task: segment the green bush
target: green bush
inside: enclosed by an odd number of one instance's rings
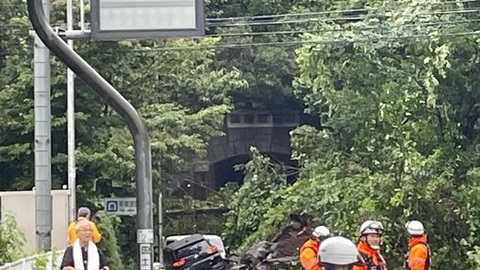
[[[99,230],[102,235],[102,240],[98,243],[98,248],[103,251],[109,260],[109,265],[110,269],[125,269],[122,260],[122,256],[120,256],[120,248],[118,244],[114,223],[115,223],[114,219],[118,219],[118,217],[113,217],[108,215],[103,211],[98,211],[95,216]]]
[[[26,242],[25,234],[17,228],[17,223],[14,216],[9,214],[4,215],[0,225],[0,265],[10,262],[12,262],[25,256],[22,249]]]

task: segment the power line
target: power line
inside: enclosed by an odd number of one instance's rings
[[[253,22],[222,23],[207,23],[207,27],[227,27],[250,26],[257,26],[280,25],[290,24],[311,23],[325,22],[346,21],[356,21],[371,18],[371,19],[376,18],[388,19],[389,16],[382,14],[363,14],[365,15],[345,16],[336,17],[318,18],[311,18],[291,20],[277,20],[273,21]],[[418,16],[416,17],[424,16],[447,15],[460,14],[464,15],[474,13],[480,13],[480,9],[457,9],[459,10],[441,11],[415,14]]]
[[[279,14],[274,14],[251,16],[230,17],[208,18],[207,17],[206,22],[212,22],[233,21],[242,20],[240,21],[251,20],[260,20],[277,18],[290,17],[298,17],[311,16],[326,15],[338,13],[360,13],[372,11],[387,11],[385,10],[381,10],[377,8],[357,8],[355,9],[333,10],[314,12],[295,13]],[[457,6],[457,8],[459,4],[464,4],[468,3],[479,2],[479,0],[455,0],[451,1],[448,1],[437,3],[437,6],[446,6],[449,4],[453,4]],[[423,3],[416,3],[416,6],[420,6],[424,4],[428,4],[428,2]]]
[[[250,16],[232,17],[208,18],[205,20],[208,22],[231,21],[240,20],[257,20],[275,18],[289,17],[306,16],[311,16],[324,15],[338,13],[353,13],[360,12],[377,11],[377,8],[357,8],[355,9],[334,10],[326,11],[315,12],[299,13],[276,14],[266,15]],[[446,1],[438,4],[440,5],[457,4],[479,2],[479,0],[455,0],[451,1]],[[425,4],[423,3],[418,3],[418,5]]]
[[[359,8],[357,9],[351,9],[337,10],[314,12],[297,13],[277,14],[253,16],[228,17],[220,18],[207,18],[206,21],[207,26],[216,27],[221,26],[225,27],[244,26],[255,26],[277,24],[306,23],[304,22],[316,22],[319,20],[331,21],[344,20],[350,20],[375,17],[375,15],[385,16],[382,14],[366,14],[355,16],[345,16],[326,18],[318,18],[299,20],[281,20],[266,22],[254,22],[224,23],[221,22],[235,21],[239,20],[243,21],[248,20],[255,20],[279,18],[298,17],[309,17],[323,15],[342,13],[351,13],[373,11],[379,10],[375,8]],[[468,13],[479,12],[479,9],[469,9],[459,8],[461,9],[443,11],[424,13],[416,14],[419,15],[428,15],[426,16],[436,15],[463,14]],[[478,2],[480,2],[480,0],[460,0],[456,1],[447,1],[438,4],[440,5]],[[22,26],[20,27],[31,26],[28,24],[6,24],[3,26]],[[422,2],[417,5],[423,4]]]
[[[472,23],[480,21],[480,19],[471,20],[443,21],[418,23],[417,24],[409,23],[402,25],[390,26],[380,23],[374,26],[360,27],[349,27],[352,29],[339,28],[341,29],[327,29],[327,28],[311,30],[297,30],[275,31],[252,32],[230,33],[207,34],[206,37],[225,37],[248,36],[261,36],[299,34],[342,31],[348,30],[353,31],[375,30],[388,31],[395,29],[419,26],[429,26],[454,25]],[[219,44],[210,46],[188,47],[176,47],[147,49],[144,51],[161,50],[168,50],[203,49],[226,48],[248,47],[265,46],[269,45],[276,46],[286,46],[302,44],[309,41],[285,41],[281,42],[268,42],[246,43]],[[248,26],[278,24],[290,24],[310,22],[331,22],[337,20],[351,20],[363,18],[371,18],[375,15],[363,15],[359,16],[348,16],[328,18],[318,18],[303,20],[290,20],[274,22],[253,22],[229,24],[232,26],[238,26],[243,25]],[[211,21],[226,20],[241,19],[250,18],[248,19],[294,16],[309,16],[323,14],[327,14],[347,12],[356,12],[372,10],[375,9],[350,9],[319,12],[267,15],[242,17],[214,18],[206,19]],[[454,10],[431,12],[417,14],[417,16],[424,15],[430,16],[434,15],[467,14],[480,12],[480,9],[458,9]],[[479,0],[465,0],[461,1],[448,1],[442,3],[464,3],[479,2]],[[30,28],[30,25],[24,24],[11,24],[5,26],[10,26]],[[0,52],[0,55],[7,55],[12,53]],[[350,24],[344,24],[341,26],[354,26]],[[228,24],[221,26],[230,26]]]
[[[258,36],[281,35],[290,35],[310,33],[338,32],[349,30],[352,31],[379,30],[388,31],[394,29],[407,28],[421,26],[427,27],[430,26],[457,25],[461,24],[476,23],[480,22],[480,19],[475,19],[473,20],[468,20],[446,21],[433,22],[423,23],[408,23],[403,25],[393,26],[387,26],[380,24],[375,26],[359,27],[352,27],[347,29],[343,28],[323,28],[312,30],[296,30],[274,31],[252,32],[225,33],[211,34],[205,35],[208,37],[229,37],[252,36]]]
[[[350,39],[313,40],[297,40],[289,41],[267,42],[239,43],[222,44],[210,45],[188,46],[153,48],[148,48],[117,51],[128,53],[128,52],[143,53],[163,51],[197,50],[218,49],[248,48],[269,46],[280,47],[287,47],[301,45],[309,45],[328,44],[332,45],[336,44],[355,43],[375,43],[381,41],[404,41],[422,39],[426,39],[434,37],[438,38],[457,37],[480,36],[480,31],[470,31],[468,32],[446,33],[433,36],[429,35],[408,35],[396,37],[385,37]],[[24,54],[18,53],[0,52],[0,55],[22,55]],[[392,28],[388,29],[382,29],[385,30],[391,30]],[[325,30],[321,31],[325,33]]]
[[[464,32],[441,34],[432,36],[430,35],[410,35],[395,37],[366,38],[364,39],[343,39],[321,40],[302,40],[292,41],[270,42],[240,43],[209,45],[203,45],[192,47],[185,46],[179,47],[170,47],[129,50],[132,52],[147,52],[166,51],[189,50],[195,50],[216,49],[225,48],[223,49],[242,48],[272,46],[278,47],[304,45],[314,45],[325,44],[329,45],[355,43],[376,43],[380,41],[404,41],[422,39],[424,40],[430,38],[466,37],[471,36],[480,36],[480,31],[472,31],[468,32]]]
[[[364,12],[378,10],[376,9],[359,8],[357,9],[333,10],[331,11],[311,12],[299,13],[275,14],[268,15],[248,16],[233,17],[207,18],[205,22],[215,22],[225,21],[248,20],[256,20],[276,18],[289,17],[313,16],[321,15],[325,15],[335,13],[345,13]],[[477,0],[471,0],[474,1],[479,1]]]
[[[361,15],[359,16],[349,16],[330,18],[321,18],[298,20],[279,21],[271,22],[251,22],[230,24],[218,25],[216,26],[219,27],[251,26],[279,25],[290,24],[312,23],[325,22],[331,22],[339,20],[346,20],[344,21],[353,20],[357,20],[369,18],[375,18],[367,15]],[[217,37],[222,36],[256,36],[265,35],[284,34],[293,34],[297,33],[308,32],[309,31],[295,30],[289,31],[273,31],[253,32],[233,33],[229,33],[207,34],[207,36],[213,36]],[[429,13],[423,13],[417,15],[427,15],[429,16],[437,14],[449,15],[452,14],[459,14],[480,13],[480,9],[475,9],[471,10],[466,10],[444,11]],[[6,29],[6,27],[13,27],[17,28],[21,27],[27,29],[31,29],[30,25],[20,24],[6,24],[8,25],[3,25],[0,29]],[[452,24],[448,21],[443,22],[434,22],[430,25]],[[375,25],[370,27],[366,27],[362,30],[376,29]],[[468,20],[458,21],[454,21],[452,22],[467,23]],[[479,20],[469,20],[472,22],[476,22]],[[417,23],[417,25],[421,25],[426,23]],[[211,28],[215,26],[210,25]],[[332,31],[331,29],[326,31]],[[382,24],[378,24],[379,26]],[[477,1],[479,0],[472,0]]]
[[[213,22],[217,21],[240,20],[250,20],[272,18],[276,18],[288,16],[301,16],[307,14],[314,16],[317,15],[322,15],[335,13],[339,13],[346,12],[344,13],[353,12],[362,12],[378,10],[377,8],[357,8],[353,9],[333,10],[316,12],[300,13],[274,14],[269,15],[269,14],[264,15],[246,16],[230,17],[226,17],[208,18],[205,20]],[[442,6],[452,4],[456,5],[477,2],[480,0],[454,0],[442,2],[437,4]],[[26,9],[26,4],[21,6],[17,5],[4,4],[0,6],[1,7],[14,8],[25,7]],[[423,3],[417,3],[417,5],[430,4],[427,2]]]
[[[308,23],[319,22],[331,22],[335,20],[355,20],[361,18],[359,15],[358,17],[345,17],[329,18],[315,19],[288,21],[270,22],[248,23],[233,24],[227,25],[222,25],[222,27],[245,26],[275,25]],[[265,31],[259,32],[251,31],[253,32],[227,33],[218,33],[208,34],[205,36],[214,37],[229,37],[252,36],[261,36],[286,34],[299,34],[307,32],[320,32],[320,30],[287,30],[283,31]],[[425,26],[464,24],[475,22],[479,22],[478,18],[471,20],[443,21],[418,23],[414,24],[413,22],[398,26],[396,27]],[[384,24],[378,23],[377,25],[357,28],[351,27],[352,30],[363,31],[361,30],[385,29]],[[337,29],[320,29],[327,32],[340,31],[344,31],[346,28],[341,28]],[[26,29],[30,29],[30,25],[6,25],[9,26],[15,26],[16,28],[21,27]],[[480,12],[480,10],[467,10],[460,13],[463,13]],[[354,26],[352,25],[345,24],[341,26]],[[447,14],[455,14],[451,12],[446,13]],[[457,11],[458,14],[461,11]],[[5,27],[0,27],[1,29]]]

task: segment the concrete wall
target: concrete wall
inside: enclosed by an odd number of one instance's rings
[[[254,146],[262,153],[275,153],[279,154],[290,155],[291,151],[289,130],[290,131],[296,127],[262,127],[260,128],[228,129],[225,136],[213,138],[209,144],[207,158],[211,165],[220,161],[237,156],[246,155],[250,155],[250,147]]]
[[[32,251],[36,250],[36,237],[35,214],[35,191],[13,191],[11,192],[0,192],[1,204],[1,214],[3,215],[9,213],[13,214],[16,219],[18,228],[24,232],[27,240],[23,250],[28,254]],[[67,245],[67,230],[69,222],[68,217],[68,202],[69,190],[52,190],[52,232],[51,237],[52,249],[61,250],[65,249]]]

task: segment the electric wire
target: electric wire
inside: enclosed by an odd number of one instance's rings
[[[480,37],[480,31],[470,31],[468,32],[464,32],[430,35],[410,35],[395,37],[368,38],[358,39],[351,38],[323,40],[303,40],[291,41],[269,42],[238,43],[224,44],[191,46],[165,47],[142,49],[134,49],[129,51],[136,52],[144,52],[167,51],[190,50],[221,49],[222,48],[226,49],[241,48],[258,47],[269,46],[276,47],[304,45],[317,45],[324,44],[329,45],[355,43],[377,43],[381,41],[405,41],[422,40],[424,41],[428,38],[466,37],[471,36]]]
[[[434,22],[416,23],[408,23],[403,25],[393,26],[386,26],[381,24],[373,26],[359,27],[349,27],[348,29],[342,28],[322,28],[310,30],[296,30],[274,31],[250,32],[240,32],[221,33],[207,34],[206,37],[226,37],[249,36],[258,36],[281,35],[295,35],[308,33],[311,34],[315,33],[334,32],[339,32],[348,30],[351,31],[380,30],[389,31],[395,29],[415,27],[421,26],[425,27],[432,26],[457,25],[461,24],[478,23],[480,22],[480,19],[474,19],[472,20],[443,21]]]
[[[228,27],[251,26],[258,26],[281,25],[289,24],[312,23],[325,22],[348,21],[353,21],[379,17],[387,19],[390,17],[384,14],[364,14],[366,15],[344,16],[329,18],[314,18],[291,20],[263,21],[264,22],[247,22],[229,23],[207,24],[208,27]],[[427,16],[442,15],[463,14],[480,13],[480,8],[478,9],[471,9],[467,10],[463,9],[459,10],[444,11],[440,11],[428,13],[420,13],[416,16]]]
[[[307,17],[340,13],[351,13],[372,11],[379,10],[375,8],[359,8],[355,9],[334,10],[315,12],[295,13],[249,16],[214,18],[206,18],[206,24],[213,27],[220,26],[228,27],[248,25],[251,26],[256,26],[274,24],[284,24],[308,22],[310,20],[297,20],[270,22],[243,22],[231,24],[222,24],[221,21],[233,21],[256,20],[277,18],[300,17]],[[429,12],[430,13],[421,13],[416,15],[441,15],[460,14],[480,12],[479,7],[476,9],[468,9],[462,8],[453,10]],[[359,19],[365,17],[371,17],[375,14],[354,16],[344,16],[329,18],[322,18],[325,20],[334,20],[332,21],[340,20]],[[438,3],[439,6],[443,6],[449,4],[456,4],[476,2],[480,2],[479,0],[461,0],[457,1],[449,1]],[[3,26],[30,26],[23,24],[6,24]],[[417,3],[418,6],[424,3]],[[313,19],[314,23],[317,19]]]
[[[471,20],[450,20],[418,23],[414,24],[413,22],[400,25],[389,25],[385,22],[363,27],[356,27],[352,24],[342,24],[343,28],[338,28],[334,29],[328,28],[274,31],[246,32],[211,33],[206,35],[206,37],[223,37],[262,36],[285,35],[313,34],[322,32],[349,31],[359,31],[372,30],[391,31],[395,29],[404,29],[409,27],[424,26],[434,26],[455,25],[473,23],[479,23],[480,19],[473,19]],[[235,43],[210,45],[171,47],[142,49],[133,51],[137,52],[174,50],[182,50],[191,49],[195,50],[202,49],[231,48],[237,48],[267,46],[289,46],[307,44],[313,43],[312,41],[298,40],[283,40],[285,41],[267,42]],[[293,20],[257,22],[244,22],[229,24],[218,25],[214,27],[253,26],[258,26],[276,24],[288,24],[292,25],[304,23],[319,22],[334,22],[340,20],[353,20],[371,18],[375,18],[375,16],[384,16],[386,19],[386,15],[379,14],[371,15],[349,16],[345,16],[329,18],[318,18],[303,20]],[[375,9],[360,8],[354,9],[337,10],[317,12],[282,14],[217,18],[208,18],[207,21],[214,22],[251,19],[277,18],[297,16],[309,16],[327,14],[370,11]],[[429,12],[417,14],[416,17],[422,15],[430,16],[435,15],[446,15],[459,14],[462,16],[474,13],[479,13],[480,9],[456,9],[453,10]],[[448,33],[438,35],[444,37],[454,35],[464,36],[473,35],[479,35],[475,30],[470,32]],[[450,1],[442,2],[445,4],[449,3],[453,4],[479,2],[479,0],[462,0],[458,1]],[[400,40],[418,37],[429,37],[424,35],[412,36],[394,37]],[[18,24],[2,25],[4,26],[20,26],[30,28],[30,25]],[[10,53],[3,51],[0,55],[7,55]],[[345,40],[339,40],[339,42],[345,42]],[[366,42],[358,40],[354,42]],[[337,42],[333,39],[332,42]],[[384,37],[388,39],[391,37]]]
[[[378,8],[356,8],[352,9],[331,10],[315,12],[296,13],[278,14],[272,14],[248,16],[227,17],[207,18],[206,21],[209,22],[229,21],[236,20],[251,20],[271,18],[278,18],[292,16],[302,16],[306,15],[308,16],[323,15],[335,13],[365,12],[379,10]],[[479,0],[453,0],[451,1],[446,1],[438,3],[434,3],[438,6],[446,6],[451,4],[458,6],[458,5],[479,2]],[[0,7],[18,8],[18,5],[7,5],[3,4],[5,5],[0,5]],[[430,2],[420,2],[415,5],[420,6],[424,4],[433,4]]]
[[[251,20],[273,18],[277,18],[293,16],[298,16],[309,15],[307,16],[324,15],[334,13],[346,13],[363,12],[379,10],[376,8],[357,8],[355,9],[332,10],[316,12],[296,13],[279,14],[265,15],[250,16],[236,17],[227,17],[211,18],[207,18],[207,22],[229,21],[238,20]],[[454,4],[456,5],[465,3],[480,2],[479,0],[454,0],[452,1],[447,1],[437,4],[442,5]],[[426,4],[429,2],[424,2],[422,3],[417,3],[417,5]]]
[[[272,31],[233,32],[227,33],[216,33],[206,34],[207,37],[217,37],[240,36],[257,36],[276,35],[297,34],[309,32],[315,32],[317,33],[321,30],[305,30],[294,30]],[[423,26],[446,25],[463,24],[467,23],[478,22],[478,19],[471,20],[460,20],[452,21],[448,20],[444,21],[427,22],[419,23],[414,24],[413,22],[403,25]],[[358,19],[355,17],[339,17],[335,18],[308,20],[298,21],[300,20],[293,21],[279,22],[279,24],[285,24],[283,23],[293,24],[305,22],[331,22],[337,20],[353,20]],[[387,30],[389,26],[386,27],[380,23],[375,24],[377,25],[364,27],[356,28],[352,25],[346,24],[341,25],[346,26],[358,31],[378,29],[382,29]],[[263,25],[270,24],[270,22],[265,23],[257,24],[235,24],[235,26],[242,26]],[[342,31],[346,29],[342,28],[338,29],[322,29],[327,32],[338,31]],[[466,10],[465,13],[480,12],[480,10]],[[30,28],[30,25],[18,25],[26,28]],[[445,14],[453,14],[451,11]],[[430,15],[434,13],[424,13]]]
[[[408,35],[395,37],[357,38],[359,39],[351,38],[316,40],[300,40],[290,41],[268,42],[237,43],[208,45],[188,46],[164,47],[135,49],[127,50],[121,50],[116,52],[149,53],[163,51],[201,50],[224,49],[249,48],[262,47],[287,47],[309,45],[333,45],[355,43],[377,43],[381,41],[400,42],[420,40],[424,41],[430,38],[441,38],[464,37],[480,37],[480,31],[470,31],[466,32],[449,33],[432,35]],[[11,53],[7,52],[0,52],[0,55],[24,55],[19,53]]]

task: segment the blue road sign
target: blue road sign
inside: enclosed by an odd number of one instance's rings
[[[134,197],[126,197],[124,198],[105,198],[104,205],[105,210],[107,214],[118,215],[136,215],[136,198]]]
[[[106,200],[106,204],[105,202],[106,207],[105,207],[107,212],[117,212],[118,210],[118,201],[114,200]]]

